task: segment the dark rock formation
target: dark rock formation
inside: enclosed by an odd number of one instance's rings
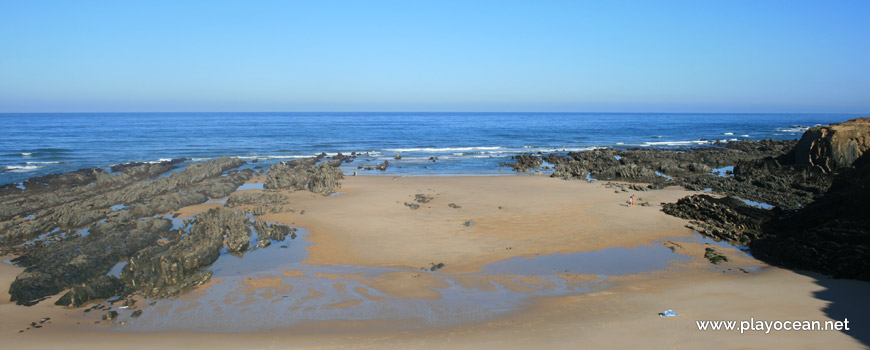
[[[286,204],[288,201],[286,195],[275,193],[249,192],[247,193],[235,193],[231,194],[226,203],[226,206],[231,208],[244,205],[259,205]]]
[[[223,208],[216,208],[196,216],[190,227],[190,232],[180,238],[173,241],[165,247],[155,245],[138,251],[130,260],[121,273],[121,279],[133,288],[143,291],[145,296],[171,296],[205,282],[210,278],[212,272],[202,271],[217,260],[223,247],[226,246],[228,252],[243,252],[249,248],[250,222],[246,214]]]
[[[325,162],[317,164],[318,158],[307,158],[286,162],[282,162],[274,165],[269,168],[264,185],[264,189],[280,189],[301,190],[307,189],[311,192],[326,195],[333,193],[336,189],[341,187],[339,180],[343,179],[343,174],[338,167],[342,161]]]
[[[47,296],[56,294],[67,288],[89,283],[106,274],[113,265],[123,258],[131,255],[137,251],[154,245],[171,227],[171,221],[160,218],[149,218],[138,220],[125,213],[100,224],[91,226],[89,236],[77,237],[31,249],[21,256],[12,261],[17,264],[26,268],[10,286],[11,301],[26,305]]]
[[[115,168],[120,172],[112,174],[99,170],[80,171],[28,180],[35,184],[24,190],[6,192],[0,198],[0,203],[7,208],[17,208],[12,219],[0,222],[0,251],[21,255],[12,261],[26,269],[12,284],[9,291],[14,302],[27,305],[67,289],[72,288],[61,300],[61,304],[74,306],[91,299],[105,297],[109,290],[116,291],[116,285],[105,275],[116,263],[149,250],[156,252],[165,250],[162,242],[178,241],[183,232],[170,231],[172,224],[170,220],[153,216],[207,201],[211,197],[225,197],[252,176],[252,170],[236,171],[230,170],[245,163],[237,159],[220,158],[213,161],[191,164],[181,171],[162,177],[155,177],[170,170],[175,162],[130,164]],[[26,218],[21,218],[20,214],[31,214]],[[124,205],[122,209],[114,208],[120,204]]]
[[[773,213],[769,210],[761,209],[749,206],[737,199],[731,197],[717,198],[707,195],[695,195],[680,199],[675,203],[664,203],[662,211],[670,215],[690,220],[688,227],[704,234],[740,245],[745,246],[751,242],[764,236],[762,226],[773,218]]]
[[[867,200],[870,196],[870,156],[866,151],[866,140],[870,139],[870,123],[866,118],[835,125],[810,129],[792,150],[779,156],[738,162],[734,172],[735,182],[725,182],[724,192],[740,192],[765,198],[769,202],[786,204],[770,210],[752,208],[733,198],[716,199],[710,196],[700,195],[683,198],[676,203],[663,205],[663,212],[691,220],[689,226],[705,234],[749,247],[755,256],[776,265],[818,271],[838,277],[870,280],[870,218],[867,214]]]
[[[119,279],[113,276],[103,275],[85,284],[75,286],[68,292],[55,302],[55,306],[78,307],[91,300],[100,299],[106,299],[123,293],[125,286]]]
[[[516,161],[513,163],[504,163],[500,166],[508,166],[512,167],[514,171],[521,172],[527,172],[538,168],[543,164],[543,160],[537,156],[529,154],[522,154],[511,157]]]
[[[779,265],[819,271],[837,277],[870,280],[870,219],[867,202],[870,197],[870,157],[866,152],[849,168],[840,167],[829,190],[819,199],[801,209],[784,213],[781,219],[775,221],[765,227],[768,236],[755,242],[752,246],[754,255]]]

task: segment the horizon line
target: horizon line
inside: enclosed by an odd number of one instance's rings
[[[219,114],[242,113],[254,114],[255,113],[292,113],[296,114],[311,113],[342,114],[355,113],[364,113],[368,114],[375,113],[395,114],[404,113],[416,113],[425,114],[448,113],[489,114],[494,113],[517,114],[530,113],[553,114],[743,114],[747,115],[758,114],[783,114],[796,115],[800,114],[815,115],[821,114],[842,115],[851,115],[870,114],[870,112],[704,112],[700,111],[686,112],[636,112],[614,111],[597,112],[581,111],[135,111],[99,111],[71,112],[51,111],[29,112],[4,112],[0,111],[0,115],[21,114],[170,114],[189,114],[210,113]]]

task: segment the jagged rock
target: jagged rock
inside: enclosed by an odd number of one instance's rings
[[[512,167],[514,171],[521,172],[526,172],[538,168],[542,165],[543,161],[542,159],[534,155],[525,155],[522,154],[511,157],[517,162],[511,163],[504,163],[500,166],[508,166]]]
[[[327,195],[334,192],[334,190],[341,187],[339,180],[343,179],[343,173],[337,167],[341,163],[325,163],[317,164],[318,158],[306,158],[292,161],[279,163],[274,165],[269,168],[264,185],[264,189],[281,189],[300,190],[307,189],[311,192]]]
[[[210,279],[212,272],[203,270],[217,260],[223,247],[229,252],[242,253],[250,249],[250,237],[252,228],[258,232],[258,246],[268,246],[260,243],[273,239],[282,241],[287,234],[294,235],[295,230],[283,225],[270,224],[258,218],[252,223],[246,214],[226,208],[216,208],[197,215],[191,224],[189,233],[171,242],[167,247],[153,246],[138,251],[121,273],[121,279],[133,288],[142,291],[144,295],[154,297],[172,296],[206,282]]]
[[[662,211],[670,215],[690,220],[693,229],[704,234],[734,243],[738,245],[745,246],[754,240],[764,237],[762,226],[775,217],[773,211],[748,206],[740,200],[733,197],[717,198],[707,195],[693,195],[679,200],[675,203],[664,203]]]
[[[791,153],[796,164],[815,167],[826,173],[831,173],[840,168],[850,166],[870,148],[870,118],[859,118],[828,126],[821,126],[812,128],[806,131]]]
[[[156,245],[157,239],[171,228],[171,221],[161,218],[149,218],[138,220],[126,214],[90,228],[91,234],[84,237],[78,237],[32,249],[12,261],[25,268],[25,272],[19,275],[10,287],[11,301],[26,305],[44,297],[56,294],[64,289],[81,285],[95,279],[99,281],[121,257],[127,257],[144,248]]]
[[[109,298],[121,294],[125,286],[119,279],[113,276],[104,275],[79,286],[75,286],[68,292],[55,302],[55,306],[78,307],[91,300]]]
[[[840,168],[829,190],[816,201],[800,209],[784,213],[780,218],[765,227],[765,231],[770,233],[767,237],[753,242],[752,249],[753,255],[778,265],[818,271],[840,278],[852,278],[870,281],[870,218],[867,214],[867,198],[870,198],[870,156],[866,152],[849,168]]]
[[[242,205],[265,204],[280,204],[287,203],[287,196],[277,193],[270,193],[254,192],[252,193],[235,193],[231,194],[226,203],[226,206],[231,208]]]

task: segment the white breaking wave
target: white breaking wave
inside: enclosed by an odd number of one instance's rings
[[[21,153],[21,156],[24,157],[28,157],[32,156],[32,153],[26,152]]]
[[[33,161],[31,162],[27,162],[25,163],[29,165],[34,164],[59,164],[62,162],[56,161],[49,161],[43,162]]]
[[[504,148],[496,146],[497,147],[465,147],[443,148],[409,148],[389,149],[385,149],[382,151],[393,152],[447,152],[468,151],[491,150],[498,150]]]
[[[708,144],[712,141],[702,140],[693,140],[691,141],[671,141],[649,142],[645,142],[640,145],[646,147],[651,146],[680,146],[695,145]]]
[[[794,127],[786,128],[777,128],[776,130],[781,132],[794,133],[802,133],[806,131],[811,127],[808,126],[792,126]]]
[[[750,135],[748,134],[744,134],[739,136],[746,138],[750,137]]]
[[[40,168],[40,166],[32,165],[18,166],[12,165],[10,165],[5,167],[8,171],[13,172],[30,172],[36,170]]]
[[[726,132],[722,134],[728,136],[730,136],[735,134],[732,132]]]

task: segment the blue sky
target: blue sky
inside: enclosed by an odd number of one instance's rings
[[[0,112],[223,111],[554,111],[579,112],[870,112],[870,1],[394,1],[14,1],[0,0]]]

